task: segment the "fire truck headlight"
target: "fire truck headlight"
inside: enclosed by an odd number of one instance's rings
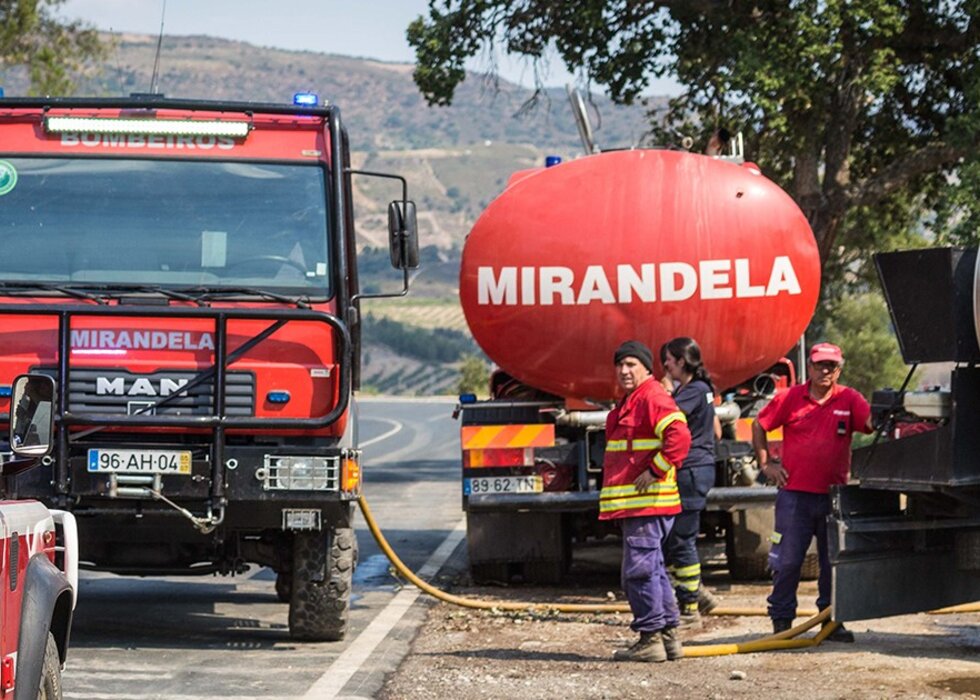
[[[263,482],[263,488],[267,490],[291,490],[338,491],[340,483],[341,458],[335,457],[288,455],[264,455],[264,466],[256,471],[255,477]]]

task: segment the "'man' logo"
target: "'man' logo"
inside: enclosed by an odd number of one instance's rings
[[[96,377],[96,395],[105,396],[111,395],[126,396],[168,396],[177,392],[188,383],[188,379],[178,379],[162,378],[155,383],[148,378],[142,377],[132,380],[128,385],[123,377],[110,378],[104,377]]]

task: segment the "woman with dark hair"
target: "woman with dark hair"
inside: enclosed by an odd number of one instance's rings
[[[678,336],[661,347],[660,356],[666,372],[662,382],[686,417],[692,439],[691,448],[676,476],[683,510],[676,517],[665,548],[666,560],[675,582],[675,592],[680,610],[681,627],[697,626],[700,622],[700,616],[717,606],[717,601],[701,584],[701,569],[696,543],[700,527],[700,514],[706,504],[706,495],[715,482],[715,439],[720,436],[720,425],[715,417],[713,387],[709,374],[702,361],[700,348],[692,338]]]

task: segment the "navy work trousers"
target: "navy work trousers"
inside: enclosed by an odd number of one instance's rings
[[[812,538],[816,537],[819,562],[818,597],[815,604],[821,610],[829,606],[831,601],[831,572],[828,549],[827,518],[830,512],[830,495],[781,489],[777,495],[775,506],[775,523],[769,562],[773,575],[773,590],[767,600],[769,617],[773,619],[795,619],[797,606],[797,592],[803,563]]]
[[[622,586],[634,617],[630,628],[638,632],[653,632],[669,627],[676,627],[679,622],[679,611],[664,562],[663,546],[673,524],[674,516],[646,516],[621,519],[623,541]]]

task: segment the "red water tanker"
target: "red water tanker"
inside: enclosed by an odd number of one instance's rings
[[[461,266],[460,299],[475,340],[499,367],[529,385],[563,396],[606,400],[617,394],[612,364],[613,350],[625,339],[641,339],[655,351],[671,337],[686,335],[698,340],[718,388],[730,387],[768,368],[793,346],[809,323],[819,294],[820,259],[808,221],[790,197],[751,164],[742,165],[699,155],[673,151],[635,150],[596,155],[514,176],[506,190],[486,208],[466,240]]]

